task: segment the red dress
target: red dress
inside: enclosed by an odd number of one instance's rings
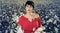
[[[21,16],[19,19],[18,24],[21,25],[24,31],[24,33],[34,33],[33,28],[36,28],[41,27],[41,19],[39,17],[37,18],[32,19],[32,22],[28,20],[29,19],[24,16]]]

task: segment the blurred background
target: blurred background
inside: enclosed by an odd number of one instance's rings
[[[45,29],[43,31],[47,33],[60,33],[60,0],[32,0],[35,4],[35,9],[34,7],[35,12],[39,14],[41,18],[43,27]],[[18,28],[18,24],[17,24],[19,16],[23,14],[25,9],[24,10],[24,5],[27,0],[0,0],[0,33],[17,33]]]

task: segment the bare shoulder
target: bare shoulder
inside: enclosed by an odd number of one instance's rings
[[[39,14],[35,13],[33,13],[36,18],[40,17],[39,16]]]
[[[26,14],[21,15],[24,16],[26,16]]]

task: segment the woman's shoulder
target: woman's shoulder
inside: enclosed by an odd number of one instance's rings
[[[20,14],[19,19],[23,19],[23,15],[21,15]]]
[[[23,15],[20,15],[20,18],[25,16],[25,14],[21,14]]]
[[[26,18],[26,15],[24,14],[19,17],[23,19]]]
[[[36,18],[40,17],[39,16],[39,14],[35,13],[33,13]]]

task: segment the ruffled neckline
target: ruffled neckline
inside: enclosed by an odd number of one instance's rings
[[[27,17],[23,16],[20,17],[23,17],[29,21],[30,22],[32,22],[39,18],[39,17],[32,19],[32,21],[30,21]]]

